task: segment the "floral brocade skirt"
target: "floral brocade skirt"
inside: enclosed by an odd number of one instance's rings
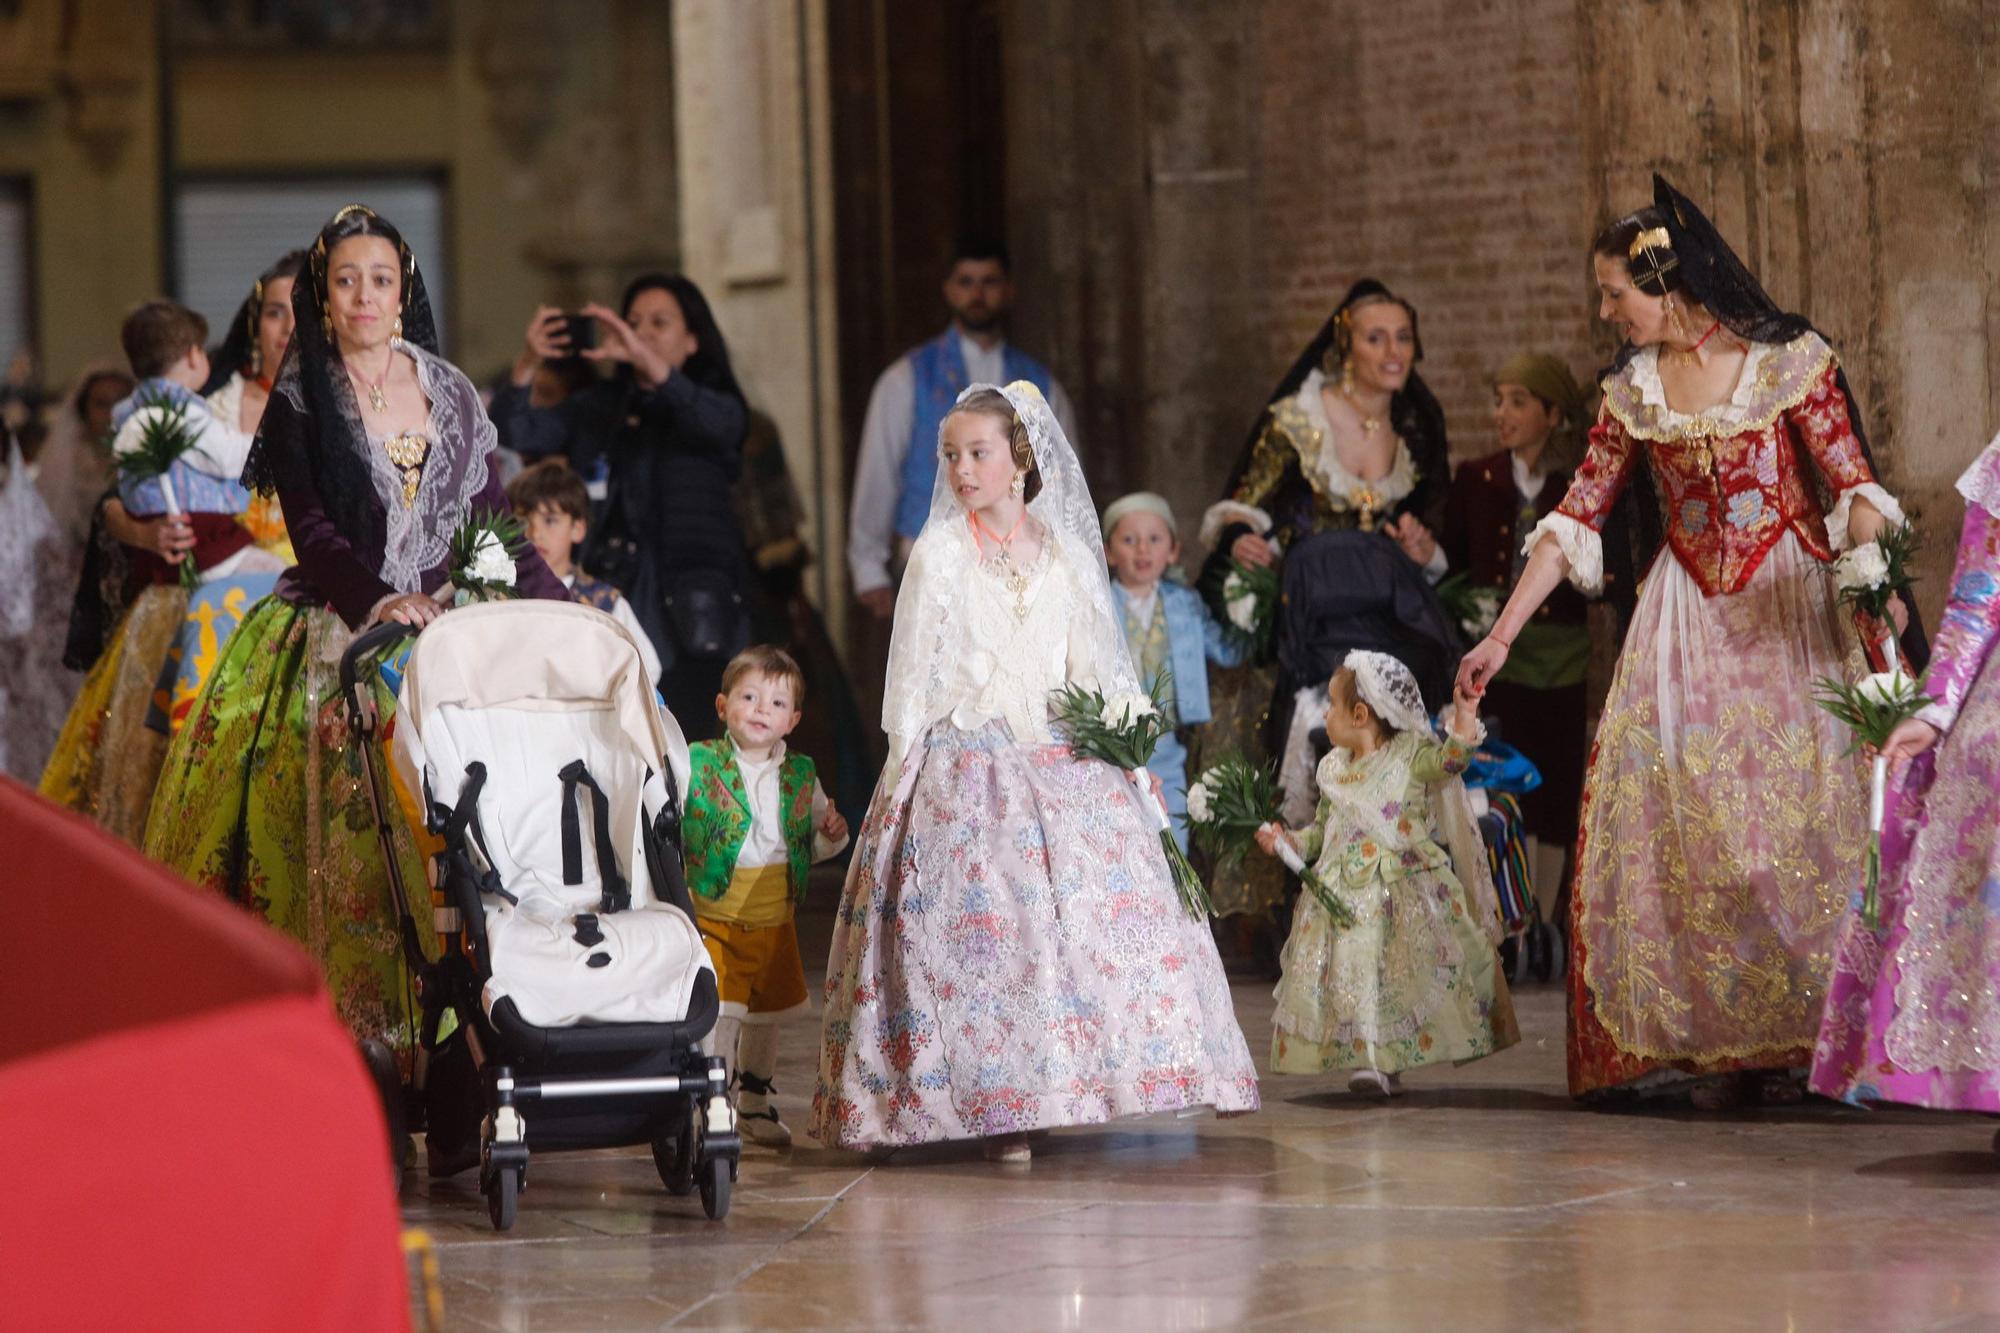
[[[1843,936],[1813,1064],[1813,1091],[1852,1101],[1882,1100],[1943,1109],[2000,1113],[2000,799],[2000,653],[1989,657],[1970,688],[1952,729],[1934,750],[1918,756],[1891,785],[1884,828],[1880,929],[1871,929],[1852,911]]]
[[[1843,913],[1862,868],[1869,777],[1842,724],[1812,702],[1816,677],[1856,679],[1863,670],[1858,638],[1824,566],[1787,533],[1739,592],[1708,597],[1670,553],[1662,555],[1642,587],[1597,732],[1582,806],[1573,897],[1568,1070],[1573,1095],[1746,1069],[1806,1066],[1818,1031]]]
[[[1435,1063],[1471,1061],[1515,1044],[1520,1039],[1512,1004],[1495,950],[1468,910],[1465,892],[1453,874],[1421,871],[1392,881],[1374,880],[1359,888],[1341,884],[1334,891],[1357,917],[1353,928],[1338,928],[1311,892],[1299,895],[1292,931],[1282,953],[1283,977],[1276,988],[1271,1066],[1274,1073],[1317,1074],[1333,1070],[1372,1068],[1388,1074]]]
[[[380,1038],[401,1051],[409,1049],[412,1008],[401,956],[397,915],[378,843],[365,772],[346,725],[338,683],[338,658],[352,636],[332,611],[300,608],[273,596],[256,603],[230,638],[172,743],[155,792],[145,851],[185,876],[246,906],[300,943],[322,965],[337,1012],[358,1038]],[[395,801],[389,801],[392,828],[407,890],[425,896],[423,864]],[[384,718],[393,716],[395,697],[377,682],[378,705]],[[428,937],[431,923],[426,899],[414,905],[418,929]]]
[[[167,747],[166,735],[145,725],[159,675],[185,616],[189,596],[178,584],[147,587],[135,599],[90,671],[61,731],[40,782],[40,793],[61,805],[84,814],[109,832],[134,847],[143,844],[148,810]]]
[[[916,744],[897,784],[879,786],[862,827],[837,916],[827,975],[823,1037],[810,1132],[829,1145],[854,1148],[982,1137],[1195,1108],[1248,1112],[1259,1105],[1256,1075],[1206,923],[1188,917],[1178,900],[1155,830],[1142,813],[1128,777],[1099,762],[1076,759],[1065,746],[1016,743],[999,722],[967,733],[945,723]]]

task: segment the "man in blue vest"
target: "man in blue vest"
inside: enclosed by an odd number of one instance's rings
[[[984,382],[999,385],[1026,378],[1040,388],[1072,445],[1078,440],[1071,401],[1044,366],[1004,341],[1004,323],[1014,293],[1005,247],[990,244],[960,244],[942,290],[953,319],[942,335],[911,350],[880,374],[870,396],[855,473],[849,532],[849,562],[858,601],[883,622],[893,616],[896,576],[929,513],[937,464],[936,443],[943,418],[967,384]]]

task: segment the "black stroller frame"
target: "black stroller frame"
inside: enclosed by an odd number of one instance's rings
[[[677,1197],[698,1189],[706,1216],[720,1221],[727,1213],[742,1150],[723,1057],[702,1054],[695,1043],[713,1028],[720,1007],[712,972],[702,973],[684,1021],[542,1028],[523,1020],[510,997],[498,1000],[489,1018],[480,998],[490,970],[483,902],[486,894],[512,899],[485,854],[476,801],[486,776],[483,764],[471,763],[454,808],[424,790],[427,828],[445,841],[427,869],[446,906],[439,918],[440,956],[431,960],[423,950],[393,841],[392,806],[379,749],[380,720],[362,663],[414,631],[390,622],[356,635],[340,659],[340,685],[350,732],[363,761],[381,854],[388,872],[403,950],[422,1006],[412,1096],[426,1128],[434,1176],[449,1175],[477,1163],[493,1227],[511,1229],[531,1154],[523,1107],[537,1103],[535,1148],[545,1151],[650,1144],[661,1181]],[[660,759],[668,800],[659,818],[640,821],[655,898],[695,918],[681,863],[680,802],[671,765]],[[591,792],[605,913],[629,907],[630,895],[611,848],[605,797],[579,761],[565,769],[565,860],[570,860],[579,802]],[[457,1030],[439,1039],[446,1012],[456,1019]],[[595,917],[578,915],[578,930],[590,930]]]

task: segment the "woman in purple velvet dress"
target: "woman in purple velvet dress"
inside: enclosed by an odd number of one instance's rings
[[[322,230],[294,287],[295,330],[270,395],[243,479],[280,502],[298,561],[237,628],[168,752],[148,818],[146,852],[189,877],[250,906],[303,944],[324,966],[337,1009],[358,1037],[407,1048],[407,998],[400,972],[397,927],[360,763],[343,721],[336,666],[351,635],[387,619],[421,628],[445,611],[433,594],[446,583],[449,539],[473,515],[508,512],[504,489],[491,457],[496,435],[469,380],[437,354],[432,312],[412,254],[392,225],[361,205],[349,205]],[[516,562],[516,589],[521,595],[567,601],[567,591],[530,548]],[[407,828],[396,828],[407,884],[425,883]],[[378,686],[385,717],[395,700]]]
[[[1956,483],[1967,508],[1949,596],[1924,686],[1933,703],[1894,731],[1884,749],[1893,769],[1882,839],[1881,926],[1871,929],[1852,911],[1846,923],[1813,1063],[1812,1090],[1851,1101],[1878,1100],[2000,1114],[2000,799],[2000,668],[1994,649],[2000,637],[2000,437],[1996,437]]]

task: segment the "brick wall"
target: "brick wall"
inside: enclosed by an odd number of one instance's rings
[[[1264,339],[1272,380],[1314,333],[1354,278],[1374,275],[1417,304],[1425,347],[1424,375],[1445,406],[1455,457],[1475,456],[1492,450],[1485,376],[1520,350],[1554,351],[1584,378],[1598,362],[1584,250],[1597,220],[1579,188],[1585,177],[1579,124],[1579,29],[1575,0],[1411,0],[1393,7],[1269,0],[1255,6],[1253,68],[1260,70],[1257,210],[1266,256]]]

